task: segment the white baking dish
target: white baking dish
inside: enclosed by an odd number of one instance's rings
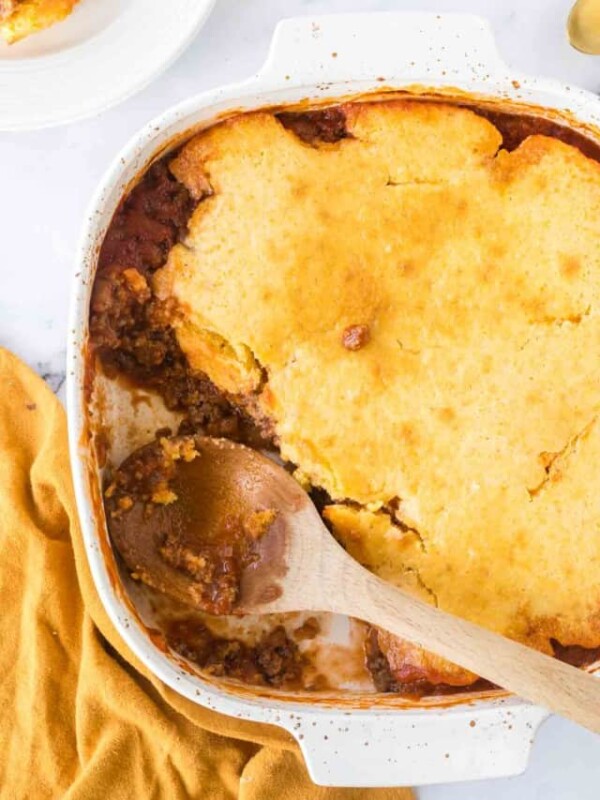
[[[96,586],[110,617],[129,647],[161,680],[192,701],[230,715],[281,726],[297,738],[312,779],[318,784],[344,786],[387,786],[444,782],[518,774],[525,768],[536,729],[547,715],[545,711],[512,697],[493,696],[443,704],[430,701],[410,704],[392,696],[330,698],[325,702],[301,696],[280,697],[249,691],[242,692],[192,674],[154,645],[111,581],[103,551],[104,524],[96,509],[99,476],[88,438],[88,401],[84,386],[89,298],[100,243],[123,192],[153,157],[185,132],[206,125],[229,112],[266,106],[295,104],[307,99],[311,104],[362,93],[392,89],[475,95],[540,106],[583,126],[591,136],[600,120],[600,101],[590,93],[549,80],[525,76],[508,69],[499,58],[488,23],[474,16],[386,13],[283,20],[277,27],[267,62],[257,75],[242,83],[210,91],[179,104],[145,127],[115,159],[92,202],[77,255],[71,312],[67,393],[70,441],[75,487],[88,559]]]

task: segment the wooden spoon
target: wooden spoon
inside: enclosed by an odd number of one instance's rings
[[[108,519],[112,538],[129,567],[141,574],[143,579],[185,603],[215,611],[205,600],[210,594],[198,592],[198,575],[180,555],[187,552],[193,567],[195,554],[234,552],[223,548],[232,532],[231,520],[264,519],[268,522],[262,535],[250,534],[251,552],[239,560],[234,602],[227,611],[256,614],[297,611],[324,611],[356,617],[422,646],[520,696],[541,705],[596,732],[600,732],[600,682],[590,674],[440,610],[377,578],[353,560],[329,533],[309,497],[289,473],[261,453],[230,441],[196,437],[197,459],[176,462],[170,485],[179,498],[149,515],[138,500],[128,512]],[[167,560],[159,553],[167,534],[174,536],[176,558]],[[231,561],[228,574],[236,574]]]

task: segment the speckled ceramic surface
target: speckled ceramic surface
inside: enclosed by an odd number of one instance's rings
[[[156,152],[184,130],[203,125],[232,110],[341,97],[376,90],[417,86],[463,91],[568,111],[584,123],[600,123],[600,102],[593,94],[554,82],[510,72],[498,56],[488,24],[474,16],[388,13],[304,18],[279,23],[268,59],[257,75],[245,82],[205,93],[180,104],[144,128],[119,155],[100,186],[87,217],[79,249],[71,312],[67,388],[71,450],[77,496],[89,561],[96,585],[112,621],[135,654],[166,683],[193,701],[229,715],[280,725],[298,739],[311,776],[319,784],[346,786],[375,786],[435,783],[516,774],[525,768],[534,734],[547,712],[513,698],[482,700],[445,707],[399,707],[392,697],[370,709],[368,701],[311,703],[301,698],[284,700],[231,691],[189,673],[152,645],[111,585],[99,540],[99,526],[91,499],[98,478],[88,469],[90,455],[83,441],[87,410],[83,388],[82,348],[86,343],[89,296],[98,246],[125,187]]]

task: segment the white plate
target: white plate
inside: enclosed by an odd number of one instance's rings
[[[99,113],[120,102],[141,89],[174,61],[191,41],[210,13],[215,0],[170,0],[164,3],[153,0],[81,0],[67,19],[46,30],[11,45],[0,39],[0,130],[30,130],[66,123]]]

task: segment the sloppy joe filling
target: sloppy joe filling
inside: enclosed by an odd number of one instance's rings
[[[224,493],[223,481],[232,475],[231,450],[223,441],[190,436],[170,437],[160,436],[157,440],[133,452],[114,473],[105,495],[109,531],[118,551],[134,577],[166,594],[211,614],[220,615],[235,613],[239,596],[242,572],[259,558],[257,547],[278,516],[275,509],[237,503]],[[214,455],[207,451],[208,443],[214,442],[214,448],[224,461],[224,466],[218,467]]]
[[[208,181],[198,186],[193,196],[168,168],[173,152],[153,164],[117,209],[102,245],[91,301],[90,324],[92,350],[100,367],[108,376],[121,375],[160,395],[167,408],[181,412],[183,418],[178,433],[184,437],[173,440],[165,436],[130,457],[111,475],[106,487],[106,504],[113,539],[133,576],[161,591],[152,575],[136,573],[135,566],[119,548],[119,530],[125,525],[135,525],[136,513],[155,520],[160,528],[161,508],[179,500],[171,481],[175,460],[194,461],[194,434],[223,437],[259,448],[278,449],[272,422],[259,413],[252,395],[232,395],[218,389],[204,373],[191,368],[172,327],[173,309],[154,295],[151,276],[164,265],[171,248],[185,237],[188,220],[196,206],[212,193]],[[200,624],[177,620],[164,626],[166,641],[175,650],[214,675],[233,677],[248,683],[281,687],[297,686],[305,662],[283,628],[277,626],[251,647],[240,641],[217,637]],[[196,593],[194,600],[211,613],[226,614],[234,610],[239,572],[253,557],[252,533],[246,524],[232,516],[231,527],[220,540],[209,542],[201,553],[189,551],[173,533],[164,533],[159,556],[174,570],[192,580]],[[491,121],[501,131],[504,149],[512,150],[531,134],[547,134],[579,148],[585,155],[600,161],[600,146],[576,131],[539,117],[506,113],[490,107],[467,106]],[[365,657],[377,691],[422,694],[454,690],[434,676],[392,666],[374,628],[365,638]],[[285,112],[278,115],[280,122],[309,146],[325,148],[348,136],[342,107],[299,113]],[[359,321],[343,331],[340,345],[351,352],[369,346],[370,328]],[[600,655],[600,651],[554,644],[557,657],[578,665],[590,664]],[[333,502],[318,485],[310,488],[318,509]],[[256,532],[269,521],[256,518]],[[484,688],[485,684],[478,680],[471,688]]]
[[[204,625],[196,620],[176,619],[167,622],[165,626],[165,639],[172,649],[189,660],[197,664],[209,674],[219,677],[233,678],[252,685],[292,688],[305,688],[300,678],[307,661],[300,652],[296,643],[287,633],[283,626],[278,625],[264,635],[253,645],[249,645],[239,639],[221,637],[214,634]]]

